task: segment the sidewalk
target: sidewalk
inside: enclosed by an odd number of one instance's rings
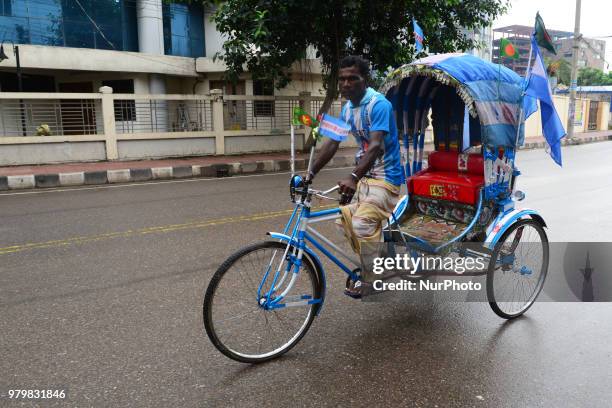
[[[224,177],[236,175],[283,171],[290,171],[289,152],[256,154],[228,156],[210,156],[186,158],[175,158],[155,160],[75,163],[0,167],[0,191],[5,190],[119,183],[198,177]],[[563,145],[581,144],[612,140],[612,130],[576,134],[576,141],[563,140]],[[346,167],[354,164],[355,148],[340,149],[327,167]],[[522,149],[533,149],[544,148],[545,144],[543,137],[531,137],[526,139]],[[296,170],[304,170],[309,156],[299,152],[296,156]],[[425,146],[425,153],[433,150],[433,145],[429,144]]]

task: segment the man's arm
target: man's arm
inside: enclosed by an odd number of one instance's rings
[[[317,173],[328,163],[335,154],[339,146],[339,142],[331,139],[327,139],[320,150],[317,154],[312,166],[311,173],[306,177],[311,181]]]
[[[340,204],[348,204],[351,200],[355,192],[357,183],[372,167],[383,148],[383,143],[385,132],[381,131],[371,131],[369,144],[367,150],[361,158],[358,164],[349,177],[343,179],[338,182],[342,196]]]
[[[360,179],[371,169],[383,148],[383,143],[385,132],[381,131],[371,131],[370,134],[370,139],[367,150],[354,170],[353,173]]]

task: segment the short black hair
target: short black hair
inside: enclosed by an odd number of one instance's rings
[[[368,80],[370,76],[370,65],[369,61],[360,56],[353,55],[349,55],[344,57],[340,62],[339,67],[342,68],[346,68],[356,66],[363,77]]]

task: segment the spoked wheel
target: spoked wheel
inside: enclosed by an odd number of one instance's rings
[[[259,363],[281,356],[298,343],[308,330],[316,314],[316,304],[308,304],[309,300],[321,298],[322,288],[311,262],[304,256],[300,271],[297,275],[290,271],[283,279],[283,272],[287,264],[287,257],[283,258],[287,244],[279,242],[266,241],[243,248],[225,261],[215,273],[206,291],[203,307],[203,315],[206,332],[216,348],[229,358],[246,363]],[[284,307],[272,309],[264,307],[265,296],[271,287],[275,271],[281,263],[281,274],[276,283],[272,298],[282,293],[294,277],[293,287],[286,295],[281,303],[294,307]],[[271,269],[259,293],[263,295],[258,298],[258,290],[267,269]]]
[[[532,306],[543,287],[549,265],[549,246],[547,236],[541,224],[532,219],[522,219],[512,225],[504,232],[496,246],[490,261],[487,277],[487,296],[491,307],[496,314],[503,318],[510,319],[520,316]]]

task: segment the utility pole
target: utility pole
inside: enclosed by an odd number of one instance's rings
[[[16,70],[18,82],[18,90],[19,92],[23,92],[22,74],[21,69],[20,59],[19,48],[18,46],[14,46],[14,54],[16,58]]]
[[[18,92],[21,93],[23,92],[23,88],[22,75],[20,61],[19,47],[17,46],[11,41],[13,52],[16,58],[16,69],[18,84]],[[19,99],[20,113],[22,129],[22,135],[25,136],[27,135],[27,130],[25,114],[24,115],[25,109],[23,99]],[[4,53],[3,41],[0,44],[0,62],[10,58]]]
[[[574,138],[574,123],[576,100],[577,78],[577,67],[580,37],[580,24],[581,0],[576,0],[575,21],[573,44],[573,48],[571,70],[570,94],[569,110],[567,128],[567,135],[570,140]]]

